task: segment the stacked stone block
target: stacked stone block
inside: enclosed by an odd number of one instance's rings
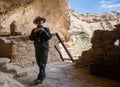
[[[106,64],[104,63],[113,64],[119,64],[120,66],[120,24],[114,26],[116,27],[115,29],[111,31],[105,30],[96,30],[93,35],[93,37],[91,41],[92,45],[92,48],[87,51],[85,51],[83,52],[81,57],[80,58],[80,59],[84,65],[88,65],[93,62],[97,63]]]

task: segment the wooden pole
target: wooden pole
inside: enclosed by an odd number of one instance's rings
[[[54,45],[55,48],[59,54],[62,61],[64,61],[64,59],[60,51],[57,47],[57,46]]]
[[[74,62],[73,58],[68,50],[60,37],[58,33],[56,33],[56,35],[63,47],[67,53],[73,63],[74,63]]]

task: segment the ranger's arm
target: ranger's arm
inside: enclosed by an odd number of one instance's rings
[[[29,39],[33,41],[34,39],[35,41],[36,36],[34,30],[34,28],[31,32],[30,37],[29,35]]]
[[[52,37],[52,35],[49,29],[47,28],[45,28],[43,32],[42,32],[44,36],[46,41],[50,40]]]

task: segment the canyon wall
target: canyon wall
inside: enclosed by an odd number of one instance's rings
[[[104,13],[98,14],[78,14],[76,13],[72,10],[70,10],[70,30],[69,32],[73,33],[77,32],[80,33],[84,33],[90,37],[92,37],[94,31],[97,30],[112,30],[116,27],[113,26],[117,24],[120,22],[120,15],[117,14],[117,12]]]
[[[46,26],[50,28],[50,29],[53,33],[56,32],[62,32],[62,30],[67,29],[68,29],[69,23],[68,8],[68,4],[67,0],[36,0],[0,0],[0,35],[9,35],[10,33],[10,25],[14,22],[16,22],[16,25],[17,31],[22,33],[23,34],[27,34],[27,36],[30,32],[35,26],[33,23],[34,18],[38,16],[45,17],[47,21],[45,24]]]

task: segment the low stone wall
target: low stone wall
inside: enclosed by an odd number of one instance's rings
[[[12,63],[19,65],[23,67],[32,66],[30,65],[36,64],[35,55],[34,46],[32,41],[26,39],[26,37],[20,36],[11,36],[9,37],[0,37],[0,57],[5,57],[10,58]],[[58,45],[58,41],[56,37],[53,34],[53,37],[50,41],[50,46],[49,57],[48,62],[51,62],[60,61],[60,57],[56,50],[55,51],[54,45],[58,46],[56,45]]]
[[[87,51],[84,51],[81,56],[80,59],[84,65],[88,65],[93,62],[96,63],[104,64],[105,63],[112,64],[116,64],[120,65],[120,24],[114,26],[116,27],[115,29],[111,31],[103,30],[96,30],[94,33],[94,35],[91,41],[92,45],[92,48]]]

